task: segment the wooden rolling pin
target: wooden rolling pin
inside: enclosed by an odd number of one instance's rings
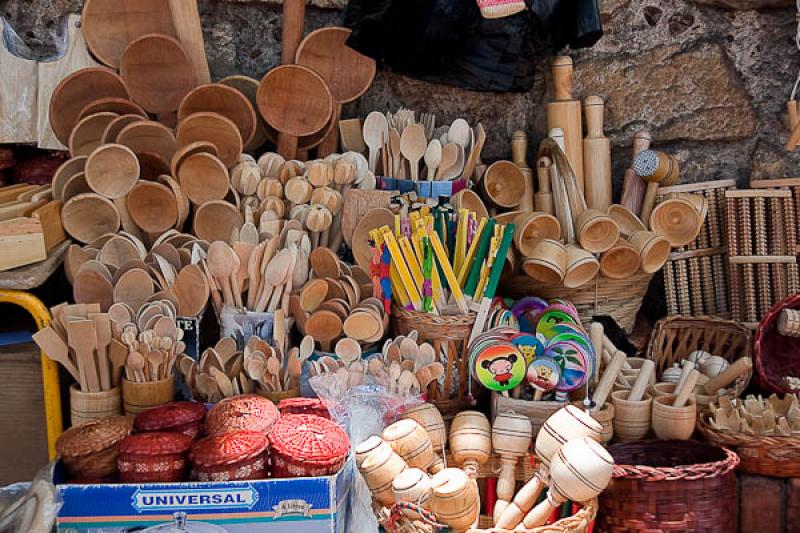
[[[648,185],[643,202],[639,218],[647,225],[655,203],[657,191],[660,186],[668,186],[676,184],[680,175],[680,167],[677,159],[670,154],[652,150],[645,150],[637,155],[634,161],[634,169],[639,176],[648,181]]]
[[[511,147],[512,153],[512,160],[521,170],[525,180],[525,187],[523,196],[517,209],[523,212],[533,212],[535,209],[534,192],[533,175],[532,169],[528,166],[527,159],[528,141],[527,134],[523,131],[517,130],[512,135]]]
[[[584,176],[584,187],[587,206],[605,212],[612,202],[611,146],[610,141],[603,133],[604,101],[600,96],[588,96],[584,102],[584,110],[586,117],[587,135],[583,142]]]
[[[644,196],[646,185],[642,178],[637,175],[633,167],[633,162],[638,154],[645,150],[649,149],[652,140],[650,132],[645,129],[636,133],[633,140],[633,158],[630,167],[625,171],[622,195],[620,204],[638,216],[640,213]]]
[[[535,207],[537,211],[553,215],[554,213],[554,207],[550,181],[550,169],[552,162],[549,157],[543,156],[537,160],[537,175],[539,190],[535,194]]]
[[[607,365],[597,386],[594,392],[593,399],[595,403],[595,410],[601,409],[605,403],[620,372],[627,357],[625,353],[617,351]]]
[[[641,401],[650,383],[651,378],[654,374],[655,365],[653,361],[649,360],[645,360],[631,389],[627,398],[628,401]]]
[[[694,389],[700,374],[698,371],[693,369],[689,374],[681,389],[676,389],[676,398],[673,404],[673,407],[683,407],[691,396],[694,395]]]
[[[578,187],[583,194],[584,190],[584,178],[581,105],[580,101],[573,98],[573,63],[571,57],[567,56],[554,57],[552,65],[552,72],[555,101],[548,104],[547,109],[547,129],[560,128],[564,130],[565,140],[565,153],[573,169]]]
[[[748,357],[744,357],[737,360],[728,366],[724,371],[705,383],[704,389],[707,394],[716,394],[719,390],[724,388],[733,382],[740,376],[752,369],[752,359]]]

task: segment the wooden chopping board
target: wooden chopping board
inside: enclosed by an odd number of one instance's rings
[[[16,34],[12,28],[0,16],[0,30],[2,37],[0,44],[0,70],[3,74],[0,78],[0,144],[7,143],[34,143],[37,139],[37,124],[36,101],[38,77],[37,70],[37,65],[35,61],[17,57],[9,49]]]

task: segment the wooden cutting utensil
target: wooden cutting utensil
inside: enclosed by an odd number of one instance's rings
[[[54,329],[49,326],[40,330],[33,335],[33,339],[42,351],[51,359],[61,364],[79,384],[81,383],[79,371],[69,356],[69,347]]]
[[[76,320],[67,322],[66,326],[68,337],[68,345],[75,351],[79,373],[81,377],[81,389],[85,392],[100,392],[100,382],[98,377],[94,354],[96,347],[96,336],[94,323],[89,320]]]
[[[419,161],[426,154],[427,142],[425,135],[424,127],[420,124],[415,124],[408,125],[402,132],[400,144],[400,150],[402,154],[409,162],[411,170],[411,177],[413,181],[418,181],[419,177]]]

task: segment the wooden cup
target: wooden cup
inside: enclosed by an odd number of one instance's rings
[[[634,441],[639,440],[646,436],[651,426],[652,396],[646,393],[644,399],[639,401],[627,401],[628,391],[620,390],[612,393],[612,400],[615,410],[613,425],[615,434],[620,441]]]
[[[605,276],[612,279],[625,279],[634,275],[639,269],[641,265],[641,260],[639,252],[626,240],[620,238],[615,245],[601,255],[599,262],[600,272]]]
[[[512,209],[519,205],[526,189],[525,178],[519,167],[512,162],[500,160],[494,163],[488,167],[481,182],[481,187],[487,199],[493,204],[498,207],[506,209]]]
[[[578,241],[583,248],[593,253],[600,253],[609,249],[617,242],[620,233],[618,225],[609,215],[602,211],[595,209],[585,209],[577,218],[575,224],[575,229]]]
[[[520,253],[524,256],[532,256],[536,245],[540,240],[545,239],[558,240],[561,233],[561,229],[557,219],[553,216],[545,213],[537,212],[518,214],[513,220],[515,225],[514,242]]]
[[[657,205],[653,210],[650,220],[650,226],[653,232],[664,236],[673,247],[685,246],[695,239],[702,227],[704,220],[701,215],[702,204],[699,208],[691,201],[683,197],[668,198]],[[691,196],[697,196],[704,201],[704,197],[697,195],[687,195]]]
[[[162,380],[149,382],[133,382],[123,378],[122,383],[122,396],[125,414],[128,415],[135,415],[148,409],[165,404],[172,401],[174,397],[174,378],[170,377]]]
[[[95,393],[83,392],[74,384],[70,386],[70,405],[71,425],[75,426],[91,420],[120,415],[122,414],[122,400],[120,388],[118,387],[105,391]]]
[[[567,261],[567,251],[563,244],[555,240],[549,239],[543,239],[538,242],[535,247],[531,256],[526,259],[523,263],[522,269],[527,275],[536,280],[547,283],[561,283],[566,273]]]
[[[567,256],[567,264],[563,281],[564,288],[577,288],[589,282],[595,278],[600,268],[599,262],[592,253],[579,247],[572,245],[566,246]]]
[[[607,209],[608,214],[618,225],[620,233],[623,237],[628,237],[637,231],[642,231],[647,229],[644,223],[632,212],[622,205],[614,204]]]
[[[656,399],[661,397],[674,395],[675,390],[677,385],[676,383],[660,382],[652,386],[652,393]]]
[[[638,231],[629,237],[629,242],[639,253],[641,261],[641,267],[644,272],[651,274],[656,272],[661,269],[668,259],[670,251],[670,244],[668,240],[662,236],[650,231]]]
[[[676,407],[672,405],[675,399],[675,395],[666,395],[655,398],[652,403],[652,426],[657,438],[664,440],[688,440],[694,432],[697,414],[696,400],[691,396],[684,407]]]

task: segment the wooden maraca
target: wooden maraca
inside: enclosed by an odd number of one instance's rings
[[[645,224],[649,224],[650,217],[655,203],[657,191],[660,186],[670,186],[676,184],[680,175],[680,167],[677,159],[670,154],[652,150],[645,150],[636,155],[634,162],[634,169],[637,175],[648,181],[648,185],[643,202],[640,214],[640,218]]]
[[[491,425],[485,415],[477,411],[462,411],[455,416],[451,423],[449,443],[454,460],[460,466],[473,478],[477,477],[478,466],[488,461],[491,451]]]
[[[553,458],[550,468],[550,488],[546,498],[524,517],[523,523],[526,528],[533,528],[543,525],[552,512],[566,501],[585,502],[594,498],[607,487],[612,477],[614,462],[611,456],[602,445],[587,436],[567,441]]]
[[[572,405],[569,405],[557,411],[547,419],[537,435],[535,445],[535,450],[538,468],[535,476],[522,487],[496,522],[496,528],[501,529],[512,529],[520,523],[528,511],[533,507],[548,479],[551,459],[562,445],[570,440],[581,437],[589,437],[600,443],[602,439],[603,426],[585,412]]]
[[[496,491],[498,500],[494,509],[495,518],[499,516],[514,496],[516,467],[520,458],[525,457],[530,446],[533,433],[532,425],[528,417],[510,412],[497,414],[492,427],[492,443],[496,453],[500,456],[502,466],[497,485]]]
[[[387,442],[397,454],[401,456],[410,467],[419,468],[426,471],[434,461],[434,451],[428,434],[422,426],[412,419],[402,419],[384,428],[382,435],[383,440]]]
[[[423,403],[406,411],[401,418],[405,418],[414,420],[424,428],[427,432],[434,450],[434,458],[433,462],[429,468],[430,472],[435,474],[444,468],[444,462],[442,458],[447,441],[447,431],[440,411],[433,405],[429,403]]]
[[[446,468],[434,476],[431,481],[431,509],[435,514],[438,521],[447,525],[453,533],[465,531],[477,522],[479,514],[479,498],[477,485],[463,470],[456,468]]]

